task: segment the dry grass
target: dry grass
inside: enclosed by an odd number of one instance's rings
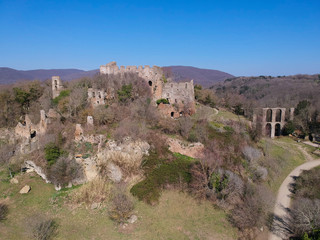
[[[112,186],[110,182],[105,180],[101,178],[97,178],[92,181],[86,184],[85,184],[79,188],[74,190],[70,195],[71,202],[79,204],[83,203],[87,204],[98,203],[103,202],[109,200],[110,196],[111,188]]]

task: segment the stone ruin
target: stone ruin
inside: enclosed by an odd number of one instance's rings
[[[124,66],[118,67],[116,62],[111,62],[107,64],[100,66],[100,74],[118,74],[122,76],[126,73],[135,73],[147,82],[152,94],[154,103],[155,104],[157,100],[162,99],[168,100],[169,104],[159,103],[159,110],[164,114],[173,118],[177,118],[184,115],[192,115],[195,111],[194,89],[193,80],[189,82],[174,82],[170,79],[164,80],[164,75],[162,69],[156,66],[151,67],[147,65],[143,67],[141,66]],[[113,89],[102,89],[88,88],[88,100],[93,107],[106,104],[107,100],[110,100],[114,98],[114,93]],[[52,97],[54,98],[58,97],[63,88],[62,82],[59,76],[52,76]]]
[[[286,108],[282,108],[279,107],[275,108],[262,108],[259,113],[254,113],[253,118],[253,125],[257,127],[257,122],[261,123],[262,133],[265,137],[266,136],[273,138],[276,136],[280,136],[282,133],[283,128],[286,123]],[[293,121],[294,115],[294,108],[290,108],[289,111],[289,115],[288,119]],[[261,115],[261,111],[262,109],[262,113]]]
[[[171,117],[176,118],[183,115],[192,115],[195,111],[194,89],[193,80],[189,82],[182,82],[178,83],[174,82],[170,79],[164,80],[164,75],[162,70],[160,67],[154,66],[153,67],[147,66],[142,67],[132,66],[123,67],[125,66],[118,67],[116,62],[111,62],[107,64],[100,66],[100,74],[118,74],[122,75],[125,73],[136,73],[140,77],[146,80],[151,90],[153,97],[154,104],[158,99],[164,99],[168,100],[169,104],[159,103],[159,110],[166,115]],[[106,90],[102,90],[88,89],[88,98],[91,102],[94,107],[101,104],[105,104],[106,96],[110,96],[110,93],[107,94]]]
[[[63,87],[62,82],[59,76],[52,76],[52,97],[53,99],[59,96],[61,91],[62,89],[63,91]]]
[[[45,135],[47,131],[48,125],[52,121],[49,119],[54,118],[58,118],[58,114],[52,109],[50,109],[47,115],[44,110],[40,110],[40,122],[37,124],[33,124],[28,115],[26,114],[23,119],[20,120],[15,128],[15,138],[21,140],[21,142],[19,152],[24,153],[29,153],[38,148],[39,142],[39,135],[40,137]]]

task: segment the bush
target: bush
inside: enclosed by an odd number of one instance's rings
[[[59,96],[53,99],[53,103],[56,105],[58,105],[58,104],[60,101],[61,100],[64,98],[69,96],[70,94],[70,90],[62,90],[59,95]]]
[[[266,222],[268,217],[268,210],[272,204],[272,200],[269,193],[266,188],[264,188],[261,186],[257,187],[257,186],[247,184],[246,187],[244,196],[241,203],[238,203],[232,211],[231,210],[230,220],[234,225],[236,227],[243,231],[243,230],[247,229],[251,229],[255,227],[259,227],[263,226]]]
[[[60,157],[54,165],[50,168],[49,173],[49,179],[56,185],[60,185],[61,187],[65,186],[73,180],[78,178],[82,178],[83,176],[83,172],[81,166],[73,159],[69,159],[65,157]]]
[[[162,99],[158,99],[156,102],[158,106],[160,103],[166,104],[169,104],[169,101],[166,99],[160,98]]]
[[[56,143],[50,143],[45,146],[45,159],[48,161],[49,165],[53,165],[60,156],[62,152],[59,147],[54,144]]]
[[[0,203],[0,222],[6,220],[6,219],[8,212],[8,208],[6,204],[2,203]]]
[[[282,134],[285,136],[286,136],[293,133],[295,130],[295,125],[292,121],[288,121],[284,126]]]
[[[146,170],[147,175],[146,179],[138,183],[131,188],[130,192],[140,200],[142,200],[150,204],[157,202],[160,196],[161,190],[166,184],[190,183],[191,177],[189,170],[191,165],[190,159],[186,159],[183,155],[175,155],[175,159],[171,162],[161,159],[157,159],[155,154],[151,154],[145,162],[144,167]]]
[[[109,211],[109,215],[111,219],[119,223],[124,223],[131,215],[134,208],[134,206],[133,202],[130,198],[125,192],[125,190],[124,186],[120,186],[115,192],[113,197],[112,200],[112,205],[110,210]]]
[[[132,84],[127,84],[129,85],[123,85],[121,89],[117,91],[118,95],[118,98],[120,102],[126,102],[131,99],[132,95]]]
[[[53,220],[52,219],[48,219],[44,220],[40,218],[41,219],[36,219],[34,225],[32,229],[32,235],[35,239],[40,240],[47,240],[51,239],[56,235],[57,231],[57,227],[58,227],[57,223]]]
[[[78,189],[72,192],[71,197],[71,201],[75,203],[87,203],[85,204],[99,203],[109,199],[111,190],[111,186],[110,182],[105,180],[101,178],[97,178],[88,183],[83,185]]]

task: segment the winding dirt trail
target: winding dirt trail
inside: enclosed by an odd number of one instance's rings
[[[312,158],[307,152],[306,157],[306,158],[311,161],[306,162],[303,164],[294,169],[286,178],[281,185],[277,196],[274,211],[274,215],[275,215],[281,218],[286,215],[286,213],[285,209],[289,208],[290,207],[291,193],[289,189],[291,184],[294,183],[294,177],[298,177],[304,169],[305,170],[309,170],[317,166],[320,166],[320,159],[315,160],[311,160]],[[283,238],[276,235],[271,232],[270,233],[268,239],[271,240],[279,240],[283,239]],[[302,152],[306,153],[305,151]]]

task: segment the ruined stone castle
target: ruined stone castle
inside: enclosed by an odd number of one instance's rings
[[[111,62],[107,64],[100,66],[100,74],[112,74],[119,75],[121,77],[126,73],[133,73],[145,80],[150,88],[153,98],[154,105],[158,99],[162,99],[167,100],[168,104],[165,104],[163,100],[158,106],[159,111],[168,116],[175,118],[185,115],[192,115],[195,111],[194,87],[192,79],[190,82],[173,82],[170,78],[166,79],[163,72],[162,68],[155,66],[151,67],[147,65],[143,67],[141,66],[124,66],[118,67],[116,62]],[[104,89],[88,88],[88,100],[93,107],[106,104],[108,100],[113,99],[115,95],[114,89]],[[63,88],[61,80],[59,76],[52,76],[52,98],[58,97]]]
[[[124,66],[118,67],[116,62],[111,62],[107,64],[100,66],[100,74],[119,74],[120,76],[126,73],[135,73],[146,81],[151,90],[153,97],[153,101],[155,102],[160,99],[165,99],[170,103],[168,104],[160,103],[158,107],[160,111],[166,115],[171,117],[176,118],[183,115],[192,115],[195,111],[194,89],[193,80],[189,82],[180,82],[182,83],[173,82],[170,78],[166,79],[163,72],[161,68],[156,66],[151,67],[149,66],[140,67],[134,66]],[[104,104],[108,96],[113,97],[110,89],[99,90],[97,89],[89,89],[88,94],[89,101],[95,106],[97,105]]]

